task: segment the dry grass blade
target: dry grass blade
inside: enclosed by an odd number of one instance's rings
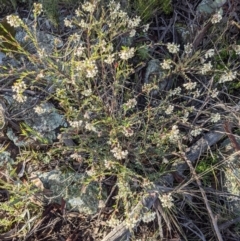
[[[181,153],[182,158],[183,158],[189,167],[190,171],[197,183],[200,190],[205,204],[210,218],[218,241],[223,241],[223,239],[220,232],[219,227],[218,227],[216,219],[215,219],[212,211],[210,206],[205,192],[203,188],[200,180],[193,166],[191,161],[188,159],[186,155],[183,151],[183,149],[181,143],[179,143],[179,149]]]
[[[230,123],[226,121],[224,124],[224,128],[226,132],[226,133],[228,136],[231,142],[233,147],[236,151],[240,151],[240,146],[235,137],[232,133]]]
[[[224,223],[219,226],[219,230],[225,230],[226,229],[232,225],[237,223],[240,222],[240,217],[238,217],[236,218],[231,220]]]
[[[202,241],[206,241],[206,240],[203,233],[202,232],[192,221],[187,221],[184,223],[182,223],[183,226],[190,230],[198,236]]]

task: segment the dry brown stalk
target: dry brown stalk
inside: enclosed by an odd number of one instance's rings
[[[231,142],[232,145],[235,150],[236,151],[240,151],[240,146],[232,132],[230,124],[228,121],[225,121],[224,126],[224,130],[225,130],[228,137]]]
[[[187,157],[184,151],[183,150],[181,143],[179,141],[179,149],[181,154],[180,154],[181,156],[185,161],[189,167],[190,171],[192,174],[197,183],[203,198],[205,204],[210,218],[218,241],[223,241],[223,239],[219,230],[219,228],[217,224],[216,218],[214,218],[214,216],[210,206],[205,192],[201,185],[201,182],[192,164],[192,163]]]

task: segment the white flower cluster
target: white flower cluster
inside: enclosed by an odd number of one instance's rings
[[[79,41],[81,37],[79,34],[75,33],[69,36],[69,41],[72,41],[74,43],[79,43]]]
[[[169,140],[173,142],[176,142],[179,138],[179,130],[177,126],[178,125],[173,125],[172,129],[169,136]]]
[[[192,46],[193,48],[192,44],[186,43],[188,44],[184,45],[184,52],[187,54],[191,54],[192,52]]]
[[[90,116],[91,112],[89,111],[87,111],[85,112],[83,117],[85,118],[83,119],[90,119]]]
[[[23,23],[21,19],[20,20],[19,16],[15,15],[10,15],[6,17],[8,24],[12,26],[13,27],[17,28],[18,27]]]
[[[21,81],[22,82],[18,81],[20,82],[16,82],[12,87],[13,92],[20,93],[21,93],[27,88],[25,83]]]
[[[212,66],[211,62],[210,62],[203,64],[203,66],[201,72],[202,74],[206,74],[207,72],[211,71],[213,66]]]
[[[98,47],[100,47],[102,52],[106,53],[110,53],[113,52],[114,49],[112,43],[108,43],[104,40],[103,39],[99,45],[98,43]]]
[[[92,95],[92,90],[91,89],[87,89],[83,91],[82,90],[81,94],[86,97],[88,97]]]
[[[125,223],[127,227],[127,228],[131,230],[134,229],[137,223],[137,222],[141,221],[140,220],[133,218],[129,219],[128,217],[125,221]]]
[[[79,23],[77,24],[84,29],[85,27],[86,29],[89,28],[90,25],[87,23],[82,19],[81,19]]]
[[[190,133],[193,137],[195,137],[201,134],[202,130],[203,129],[196,127],[198,128],[193,129]]]
[[[134,29],[132,29],[129,34],[130,39],[131,38],[135,36],[136,34],[136,30]]]
[[[21,94],[15,94],[17,95],[13,95],[13,97],[17,102],[22,103],[26,101],[27,99],[27,97]]]
[[[128,27],[131,29],[138,27],[141,21],[140,17],[138,16],[134,17],[133,19],[129,19],[128,23]]]
[[[134,57],[134,52],[135,52],[134,48],[130,48],[126,47],[120,51],[119,55],[122,60],[127,60],[133,57]]]
[[[97,176],[96,175],[96,169],[95,171],[94,167],[90,168],[92,169],[86,170],[87,175],[91,177]]]
[[[110,1],[109,5],[108,5],[110,12],[110,17],[112,21],[112,22],[116,22],[116,20],[118,17],[123,24],[127,24],[129,20],[129,18],[126,12],[125,12],[121,10],[120,9],[120,5],[119,3],[115,3],[115,1]]]
[[[226,72],[222,75],[221,76],[219,80],[219,83],[222,83],[231,81],[235,79],[237,75],[237,74],[236,70],[235,72],[229,71],[230,72],[224,71]]]
[[[128,151],[127,150],[123,151],[121,146],[118,144],[118,145],[114,147],[111,151],[116,159],[121,160],[126,158],[128,154]]]
[[[174,89],[169,91],[169,95],[172,96],[179,95],[180,94],[182,90],[181,87],[178,87]]]
[[[83,71],[84,73],[84,70],[87,78],[92,78],[96,76],[98,72],[98,67],[97,69],[96,61],[89,60],[87,59],[88,60],[79,61],[75,61],[76,70],[79,71]]]
[[[156,216],[156,212],[147,212],[149,213],[145,213],[142,218],[142,220],[144,223],[148,223],[154,220]]]
[[[206,59],[209,58],[213,57],[215,53],[215,50],[214,49],[210,49],[206,51],[208,52],[205,53],[205,57]]]
[[[174,107],[175,106],[170,105],[169,106],[165,111],[166,114],[169,115],[173,113]]]
[[[168,159],[164,157],[162,160],[162,163],[167,164],[169,163],[169,160]]]
[[[35,114],[36,112],[39,116],[40,115],[46,112],[46,108],[45,110],[42,105],[39,105],[34,108]]]
[[[72,22],[72,21],[66,18],[64,20],[64,25],[67,27],[72,28],[73,27]]]
[[[37,51],[37,53],[40,59],[46,56],[47,56],[45,49],[45,48],[40,49],[40,47]]]
[[[143,25],[143,32],[147,32],[149,28],[150,24],[145,24],[147,25]]]
[[[40,79],[44,78],[44,75],[42,71],[38,74],[37,74],[36,78],[37,80]]]
[[[136,32],[136,28],[139,27],[141,20],[142,19],[138,16],[134,17],[135,18],[130,18],[127,13],[121,10],[120,8],[120,4],[115,2],[116,1],[110,1],[109,6],[108,4],[109,9],[109,13],[111,21],[107,24],[110,28],[113,24],[112,23],[118,22],[118,25],[120,25],[126,29],[130,30],[129,35],[131,37],[135,36]],[[143,31],[147,31],[149,25],[145,25]]]
[[[137,104],[137,100],[134,98],[130,99],[127,101],[128,102],[123,105],[125,106],[129,109],[134,108]]]
[[[75,10],[75,13],[77,17],[81,17],[83,15],[81,10],[78,8]]]
[[[108,55],[106,59],[105,58],[104,62],[110,65],[114,62],[115,58],[114,60],[114,54],[109,54],[111,55]]]
[[[105,159],[104,161],[104,165],[106,169],[111,170],[109,169],[114,169],[115,167],[115,162],[111,161]]]
[[[182,119],[182,122],[185,123],[188,121],[189,113],[190,112],[186,111],[181,119]]]
[[[193,92],[193,98],[198,98],[200,95],[200,91],[201,90],[197,89]]]
[[[86,123],[85,128],[85,129],[90,131],[97,132],[97,130],[95,126],[94,125],[90,123]]]
[[[175,54],[179,52],[179,49],[180,45],[177,45],[173,43],[168,43],[167,46],[168,51],[173,54]]]
[[[96,76],[98,72],[98,69],[96,65],[95,61],[92,61],[88,62],[88,63],[86,67],[86,73],[87,71],[86,77],[88,78],[92,78]]]
[[[34,3],[33,5],[34,9],[33,7],[33,13],[38,16],[39,15],[41,14],[42,10],[42,4],[40,3]]]
[[[77,153],[74,153],[70,155],[70,157],[80,163],[84,160],[83,159],[81,155]]]
[[[211,117],[211,122],[216,123],[221,119],[221,117],[219,113],[215,113],[217,114],[212,114]]]
[[[213,24],[219,23],[221,21],[222,17],[222,14],[220,9],[219,11],[212,16],[211,21]]]
[[[127,127],[124,127],[123,129],[123,133],[126,137],[130,137],[133,136],[134,132],[131,128]]]
[[[145,83],[142,88],[142,90],[144,93],[148,93],[148,94],[153,90],[159,91],[157,90],[159,90],[159,86],[157,84],[153,83]]]
[[[120,224],[120,220],[118,219],[111,218],[111,219],[106,221],[106,224],[110,227],[115,227],[119,225]]]
[[[21,81],[22,82],[16,82],[12,87],[13,92],[16,92],[15,96],[14,94],[13,97],[17,102],[22,103],[26,101],[27,99],[27,97],[23,95],[23,93],[26,89],[27,88],[25,83]]]
[[[91,13],[93,13],[96,7],[96,1],[92,1],[90,2],[86,2],[82,5],[82,9],[86,12]],[[91,3],[92,2],[94,3]]]
[[[111,0],[108,5],[109,8],[111,12],[117,11],[116,12],[120,10],[120,3],[117,3],[113,0]]]
[[[196,88],[197,83],[195,82],[190,82],[183,84],[183,85],[186,90],[192,90]]]
[[[74,128],[80,128],[82,126],[83,122],[84,121],[81,120],[77,121],[69,121],[70,126]]]
[[[171,69],[172,65],[171,64],[171,60],[169,59],[165,60],[164,58],[163,63],[161,63],[162,70],[163,69],[167,70]]]
[[[164,194],[159,197],[160,200],[164,209],[165,208],[171,209],[174,204],[173,201],[174,201],[172,197],[171,193],[167,194]]]
[[[84,45],[80,44],[76,49],[74,52],[74,55],[78,57],[81,57],[82,56],[85,49],[86,48],[82,46]]]

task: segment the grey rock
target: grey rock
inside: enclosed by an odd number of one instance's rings
[[[30,118],[26,118],[25,122],[31,127],[42,135],[42,137],[47,138],[51,143],[55,138],[56,140],[56,129],[59,127],[64,125],[65,123],[64,117],[58,113],[54,107],[54,105],[50,103],[44,103],[41,105],[45,112],[41,114],[35,114]]]
[[[196,12],[207,14],[211,14],[217,11],[220,7],[226,3],[226,0],[214,0],[216,1],[210,0],[202,0],[198,6],[196,10],[198,11]]]
[[[153,59],[148,62],[148,66],[147,67],[145,76],[144,81],[145,84],[147,84],[151,83],[154,77],[158,78],[158,79],[162,77],[163,76],[160,66],[160,61],[157,59]]]
[[[11,154],[9,152],[5,151],[1,151],[0,154],[0,167],[4,167],[9,164],[12,165],[14,164],[14,160],[11,158]]]
[[[37,140],[46,140],[50,144],[56,139],[57,135],[57,129],[62,126],[66,126],[66,122],[63,115],[60,115],[55,108],[53,104],[47,102],[41,104],[41,107],[44,111],[44,113],[38,114],[33,110],[33,106],[36,105],[37,99],[33,97],[28,97],[28,100],[24,103],[17,103],[12,97],[8,95],[4,96],[4,97],[8,105],[12,107],[11,111],[11,115],[20,113],[21,114],[17,117],[22,119],[26,125],[30,127],[35,132],[31,137],[24,140],[19,141],[19,138],[15,134],[11,128],[8,128],[7,133],[7,137],[14,142],[14,144],[20,147],[23,146],[28,146],[33,143]]]
[[[4,53],[0,51],[0,66],[3,62],[3,60],[6,56]]]
[[[98,196],[99,190],[97,183],[92,182],[85,186],[84,183],[84,174],[76,173],[64,173],[58,170],[54,170],[49,172],[43,173],[38,175],[42,182],[45,188],[50,189],[52,193],[51,197],[47,197],[52,201],[56,202],[61,203],[61,197],[66,201],[67,209],[81,212],[89,215],[94,214],[97,212],[99,204]]]
[[[154,59],[149,61],[147,66],[145,75],[144,80],[144,84],[149,84],[154,83],[155,80],[157,85],[158,85],[158,89],[155,89],[151,90],[150,95],[150,96],[155,97],[157,96],[159,92],[165,89],[168,83],[167,79],[164,79],[164,74],[162,69],[160,65],[160,61],[158,59]]]
[[[36,35],[38,46],[35,46],[29,37],[27,33],[24,29],[19,29],[16,33],[15,38],[21,45],[26,46],[27,50],[33,53],[36,52],[37,48],[41,50],[44,50],[47,55],[52,53],[55,47],[57,48],[61,48],[63,46],[63,42],[60,38],[50,34],[46,33],[43,31],[36,30]],[[33,26],[33,22],[29,21],[31,20],[24,19],[24,21],[29,27],[34,37],[34,35],[35,31]]]

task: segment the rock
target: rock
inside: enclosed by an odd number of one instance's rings
[[[149,61],[146,69],[146,73],[144,79],[144,84],[148,84],[152,82],[153,80],[153,78],[159,79],[159,78],[163,77],[163,74],[160,67],[160,61],[158,59],[154,59]]]
[[[198,11],[196,12],[207,14],[212,14],[217,11],[218,11],[219,8],[226,3],[226,0],[214,0],[216,1],[210,0],[202,0],[198,6],[196,10]]]
[[[6,167],[6,165],[10,165],[8,164],[12,165],[14,164],[14,160],[11,158],[11,154],[9,152],[5,151],[1,151],[0,154],[0,167]]]
[[[61,203],[61,197],[66,201],[67,209],[76,211],[90,215],[94,214],[97,212],[99,204],[98,196],[99,194],[99,189],[97,183],[92,182],[86,186],[83,184],[85,175],[78,173],[64,173],[58,170],[54,170],[52,171],[40,174],[38,176],[43,183],[44,187],[51,190],[53,194],[49,198],[51,201]]]
[[[63,42],[60,38],[50,34],[46,33],[43,31],[36,30],[36,35],[38,46],[38,47],[40,50],[44,50],[47,55],[51,54],[53,52],[54,48],[60,48],[63,46]],[[21,45],[26,46],[27,50],[32,53],[34,53],[37,51],[36,47],[32,42],[28,35],[24,29],[21,29],[16,32],[15,38]],[[24,21],[29,27],[34,37],[34,31],[35,33],[33,26],[31,26],[31,22],[28,20],[24,19]]]
[[[151,84],[156,85],[156,89],[155,87],[150,91],[149,96],[154,99],[152,105],[155,106],[159,105],[158,97],[159,93],[164,90],[171,85],[171,80],[167,79],[169,78],[164,78],[164,72],[161,67],[160,65],[160,61],[158,59],[154,59],[149,61],[147,66],[145,75],[144,80],[144,84]]]
[[[3,59],[7,56],[2,52],[0,50],[0,65],[2,65],[3,61]]]
[[[53,104],[47,102],[40,105],[45,112],[40,114],[35,113],[32,117],[33,118],[26,118],[25,123],[31,127],[39,133],[42,137],[48,139],[51,143],[55,138],[56,140],[56,129],[61,126],[65,126],[65,121],[63,116],[59,114],[58,113]]]
[[[34,143],[35,141],[40,140],[40,142],[45,141],[49,144],[53,143],[53,142],[57,137],[57,129],[62,126],[66,126],[66,122],[63,115],[60,115],[55,108],[53,104],[47,102],[41,104],[41,107],[44,112],[39,114],[34,111],[32,106],[37,102],[36,98],[29,96],[27,101],[24,103],[18,103],[13,100],[12,96],[4,96],[9,106],[15,106],[11,110],[11,116],[18,113],[22,113],[19,117],[24,121],[22,125],[24,127],[29,127],[36,133],[28,133],[31,134],[30,138],[23,139],[18,137],[11,128],[8,128],[7,133],[8,138],[13,141],[15,145],[20,147],[23,146],[28,146]]]

